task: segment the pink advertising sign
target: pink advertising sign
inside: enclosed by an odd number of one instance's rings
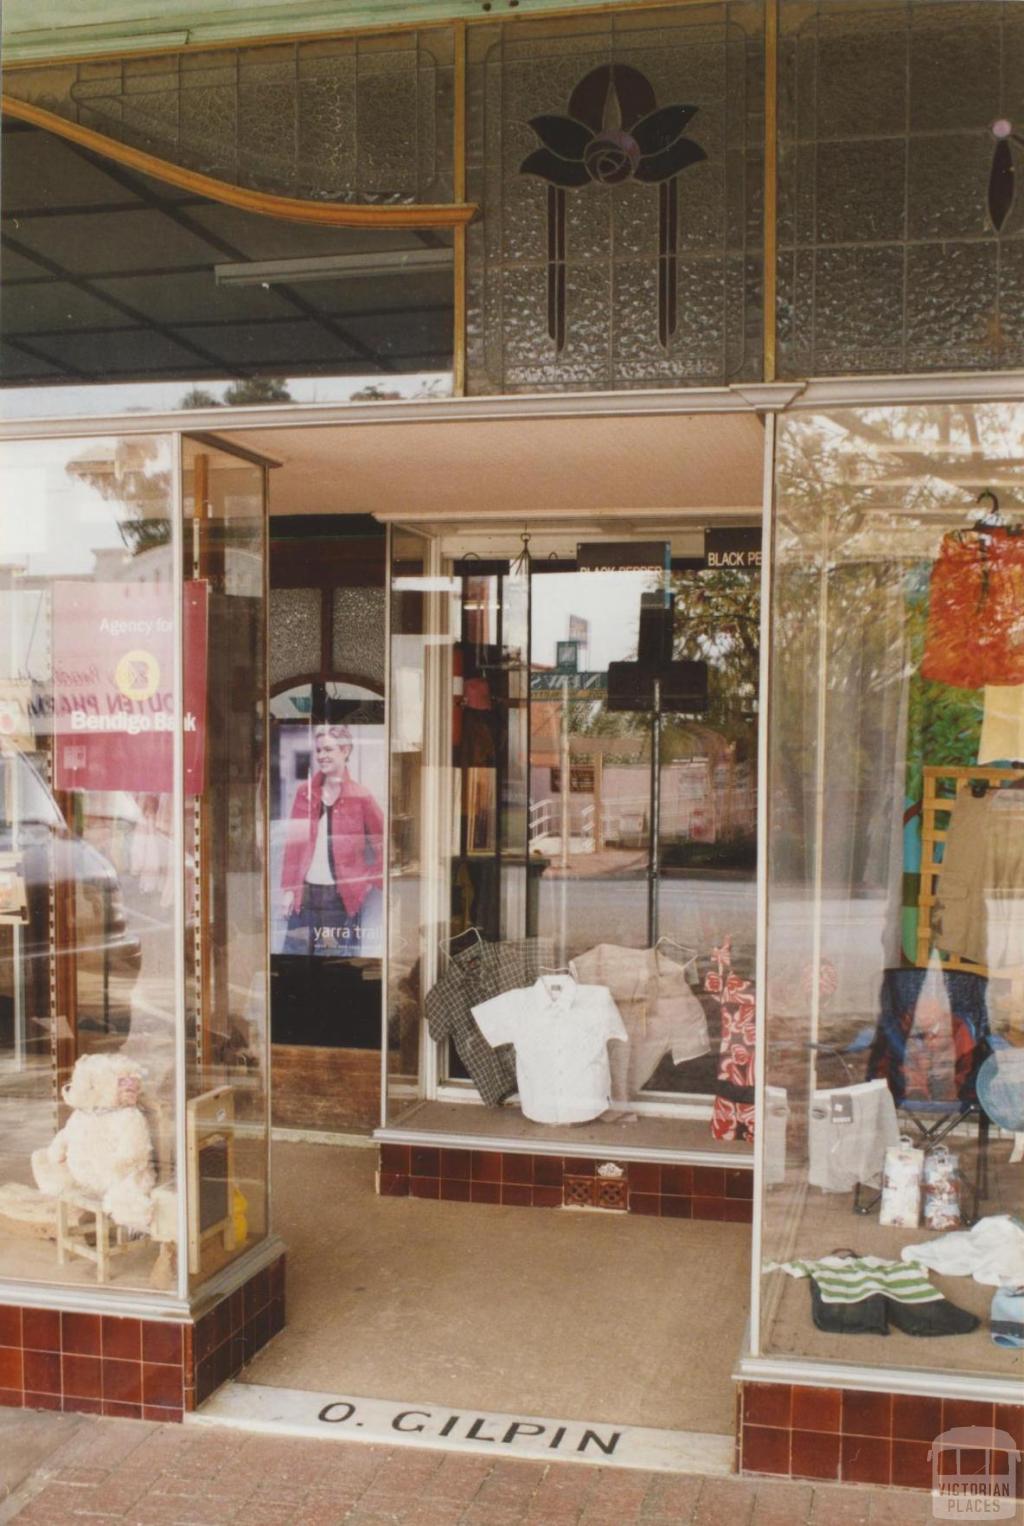
[[[175,628],[173,590],[163,582],[55,583],[53,601],[53,641],[55,784],[58,789],[168,793],[173,788],[173,733],[179,723],[184,731],[185,790],[192,795],[202,790],[206,693],[207,583],[198,580],[185,584],[182,612],[184,637],[184,717],[175,702],[173,678]]]

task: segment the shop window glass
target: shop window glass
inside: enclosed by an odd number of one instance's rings
[[[398,1126],[564,1140],[564,1125],[591,1124],[586,1140],[683,1147],[749,1148],[750,1097],[723,1086],[719,951],[746,993],[754,974],[758,581],[756,564],[716,567],[700,530],[670,529],[662,540],[582,540],[583,528],[537,527],[530,532],[391,532],[391,775],[387,1121]],[[530,1003],[564,991],[572,1019],[593,1038],[595,1074],[582,1083],[553,1048],[557,1024],[538,1022]],[[725,1127],[723,1106],[728,1099],[748,1108],[743,1126]]]
[[[293,1079],[285,1059],[280,1060],[276,1101],[308,1125],[311,1115],[363,1125],[377,1120],[377,1096],[367,1109],[367,1063],[352,1051],[379,1050],[381,1039],[381,965],[383,950],[383,877],[387,755],[383,692],[339,677],[278,688],[270,702],[270,866],[274,1044],[348,1051],[347,1074]],[[376,1094],[379,1066],[368,1083]]]
[[[483,215],[469,230],[469,371],[471,390],[503,392],[726,383],[760,375],[761,207],[763,120],[763,7],[751,0],[471,28],[469,35],[469,193]]]
[[[1024,489],[1020,467],[1024,412],[1017,404],[957,404],[834,410],[779,419],[774,539],[772,684],[769,720],[768,906],[761,1352],[769,1355],[1012,1376],[1012,1303],[993,1302],[996,1282],[1019,1280],[1020,1228],[1003,1216],[1021,1212],[1020,1166],[1011,1164],[1012,1131],[1024,1127],[1019,1053],[1024,1033],[1024,765],[1024,602]],[[1003,1273],[987,1274],[971,1256],[954,1266],[946,1236],[975,1222],[969,1245],[986,1240]],[[844,1249],[881,1261],[882,1290],[873,1299],[844,1302],[843,1287],[863,1276]],[[915,1267],[933,1270],[933,1288],[907,1282]]]
[[[452,199],[453,35],[445,28],[174,53],[79,61],[10,71],[4,86],[13,95],[118,141],[197,172],[263,192],[301,198],[387,204],[406,202],[441,203]]]
[[[9,120],[1,137],[4,202],[0,271],[5,295],[0,320],[0,412],[9,417],[445,395],[451,387],[453,316],[451,235],[441,231],[351,230],[282,222],[182,191],[27,124]]]
[[[138,436],[8,443],[0,451],[5,511],[0,518],[0,1191],[0,1278],[151,1291],[171,1287],[177,1223],[175,1117],[178,1017],[175,972],[181,954],[172,736],[182,709],[173,656],[181,627],[175,585],[174,446],[169,438]]]
[[[999,369],[1020,365],[1024,356],[1024,210],[1011,191],[1022,160],[1020,123],[1024,116],[1024,10],[1001,0],[966,3],[783,0],[780,16],[779,89],[778,360],[781,376]]]
[[[383,822],[387,793],[387,748],[385,724],[385,535],[371,517],[283,514],[271,520],[271,602],[285,617],[269,629],[274,675],[271,690],[269,756],[272,1016],[275,1116],[281,1123],[344,1129],[372,1127],[379,1120],[383,925]],[[328,840],[317,853],[318,810],[309,814],[313,797],[327,813]],[[310,873],[318,889],[305,892]]]
[[[202,790],[185,791],[183,829],[186,848],[186,1116],[189,1274],[193,1284],[203,1280],[266,1235],[268,1222],[267,1163],[268,1058],[265,827],[265,778],[266,669],[264,631],[265,514],[263,466],[203,443],[187,440],[183,444],[183,504],[185,519],[184,649],[187,673],[202,673],[202,693],[193,677],[196,721],[202,728]]]

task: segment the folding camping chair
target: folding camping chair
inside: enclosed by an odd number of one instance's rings
[[[933,965],[884,971],[879,1016],[867,1064],[867,1079],[886,1079],[899,1117],[907,1121],[920,1148],[932,1150],[963,1124],[977,1120],[977,1148],[970,1215],[964,1216],[967,1223],[976,1221],[980,1202],[988,1195],[989,1120],[977,1098],[977,1075],[991,1048],[984,979],[976,974]],[[939,1035],[945,1052],[935,1095],[926,1095],[934,1078],[928,1038],[914,1021],[927,981],[941,980],[949,1031]],[[854,1201],[854,1211],[868,1214],[878,1205],[880,1193],[863,1203],[858,1187]]]

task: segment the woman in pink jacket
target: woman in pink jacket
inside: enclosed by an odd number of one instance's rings
[[[343,725],[319,725],[314,732],[315,767],[297,789],[290,818],[282,868],[282,908],[289,921],[284,952],[352,955],[379,951],[365,949],[363,920],[369,896],[381,888],[383,865],[383,815],[371,792],[350,777],[347,764],[354,744],[351,732]],[[376,930],[370,934],[375,942],[380,935]]]

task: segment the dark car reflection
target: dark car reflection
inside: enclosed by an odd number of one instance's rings
[[[16,1046],[19,994],[24,1014],[23,1041],[29,1051],[49,1042],[52,979],[55,983],[58,1017],[76,1018],[78,1028],[119,1039],[127,1035],[131,1022],[131,1000],[141,965],[141,941],[130,928],[117,869],[100,850],[69,826],[46,783],[29,760],[12,747],[0,749],[0,854],[8,865],[14,865],[24,884],[25,919],[19,923],[6,921],[0,928],[0,1052]],[[51,957],[55,940],[59,959]]]

